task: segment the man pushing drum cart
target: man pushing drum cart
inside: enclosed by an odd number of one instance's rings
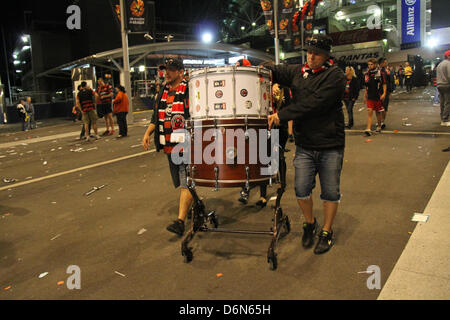
[[[178,221],[168,226],[168,230],[182,236],[184,232],[184,222],[191,203],[192,221],[191,226],[182,243],[182,254],[189,263],[193,258],[192,250],[187,246],[197,232],[220,232],[271,235],[272,239],[268,252],[268,261],[272,269],[277,269],[276,245],[279,239],[290,231],[289,217],[283,215],[280,203],[285,186],[285,166],[284,159],[280,162],[277,130],[268,131],[268,115],[272,105],[270,71],[264,67],[238,66],[212,67],[191,71],[188,89],[182,79],[184,66],[178,59],[171,59],[166,62],[167,72],[167,83],[157,101],[152,121],[145,134],[142,142],[145,149],[149,148],[150,134],[155,133],[155,143],[157,150],[163,149],[168,155],[174,187],[181,187]],[[272,229],[267,231],[231,230],[219,228],[218,218],[214,211],[206,213],[205,206],[196,193],[196,187],[231,188],[239,187],[248,190],[252,186],[271,183],[278,172],[280,167],[281,186],[278,190]]]
[[[267,66],[273,73],[273,81],[289,87],[293,92],[294,100],[277,113],[269,116],[269,126],[285,121],[294,120],[294,131],[296,146],[296,154],[294,159],[295,173],[295,191],[298,203],[305,218],[304,229],[302,244],[305,249],[313,246],[316,231],[320,230],[317,220],[313,215],[313,203],[311,195],[315,185],[315,175],[319,174],[321,186],[321,193],[320,197],[323,202],[324,218],[324,223],[319,235],[319,239],[314,250],[314,254],[321,254],[330,250],[335,240],[333,236],[332,226],[341,197],[340,190],[340,176],[342,168],[345,144],[344,119],[341,101],[345,90],[346,80],[344,73],[336,66],[330,58],[330,54],[332,42],[331,38],[319,34],[306,41],[307,62],[301,69],[299,65],[279,66]]]

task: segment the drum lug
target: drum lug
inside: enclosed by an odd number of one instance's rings
[[[217,131],[217,118],[215,118],[214,121],[214,130],[213,137],[215,141],[217,138],[217,134],[218,136]]]
[[[214,168],[215,176],[215,187],[214,191],[217,192],[219,189],[218,179],[219,175],[219,168],[217,166]]]
[[[248,191],[250,189],[249,184],[249,168],[247,165],[245,168],[246,174],[246,178],[245,189]]]
[[[196,168],[196,166],[192,166],[191,169],[191,184],[192,188],[195,188],[195,183],[194,176]]]

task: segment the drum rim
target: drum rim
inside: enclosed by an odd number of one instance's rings
[[[239,73],[244,72],[262,74],[267,74],[267,75],[269,79],[271,70],[263,67],[262,68],[255,66],[224,66],[222,67],[208,67],[197,69],[191,70],[190,73],[190,81],[196,76],[205,74],[205,69],[209,69],[208,70],[207,74],[212,73],[221,73],[219,74],[233,73],[233,71],[239,71]],[[220,70],[218,71],[219,68],[229,69],[225,71]]]
[[[245,119],[246,116],[248,120],[249,119],[267,119],[268,117],[268,115],[262,115],[260,116],[256,114],[236,114],[236,117],[230,117],[230,115],[228,113],[227,115],[219,116],[210,116],[207,118],[203,116],[199,118],[198,116],[193,116],[191,115],[190,119],[201,120],[212,120],[215,118],[219,118],[222,120],[231,119],[229,120],[241,119]]]
[[[276,175],[276,174],[272,176],[267,176],[267,178],[262,178],[246,180],[247,179],[241,180],[225,180],[205,179],[200,179],[194,178],[193,180],[190,176],[189,179],[190,181],[194,180],[194,182],[199,183],[216,183],[216,182],[220,184],[243,183],[250,182],[248,183],[260,182],[272,179],[277,176]]]

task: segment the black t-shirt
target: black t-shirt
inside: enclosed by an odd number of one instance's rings
[[[366,73],[365,78],[365,85],[367,88],[367,96],[368,100],[373,100],[378,101],[383,93],[383,84],[387,83],[382,73],[379,69],[374,69],[376,70],[370,70]]]

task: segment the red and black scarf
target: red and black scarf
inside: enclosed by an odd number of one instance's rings
[[[301,67],[301,72],[304,78],[306,78],[311,74],[316,74],[324,71],[330,68],[334,63],[332,59],[330,59],[324,63],[321,67],[315,69],[311,69],[306,62],[302,69]]]
[[[164,153],[170,153],[177,142],[172,142],[172,133],[176,130],[185,128],[185,113],[189,106],[187,96],[187,83],[184,79],[175,90],[175,95],[171,104],[171,109],[168,105],[168,99],[170,88],[167,84],[164,88],[163,94],[162,94],[158,109],[159,131],[160,136],[164,136],[165,143],[161,143],[164,147]]]

